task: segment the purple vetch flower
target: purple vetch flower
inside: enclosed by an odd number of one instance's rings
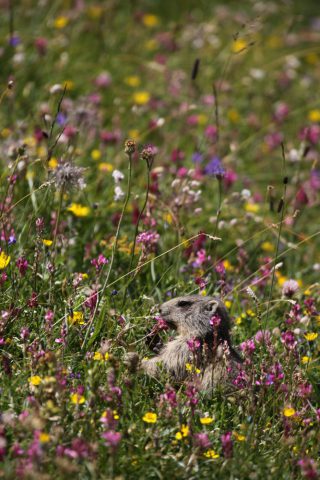
[[[221,160],[217,157],[212,157],[208,164],[206,166],[204,170],[204,172],[208,175],[216,176],[219,180],[219,178],[223,178],[225,174],[225,171],[221,163]]]
[[[310,480],[315,480],[319,478],[318,475],[317,467],[316,463],[313,459],[308,457],[304,457],[304,458],[299,460],[298,463],[299,467],[301,468],[301,472],[304,477]]]
[[[10,46],[14,47],[18,46],[21,42],[21,41],[20,37],[16,34],[15,34],[10,37],[9,42]]]
[[[203,154],[202,154],[199,152],[194,152],[192,156],[192,162],[196,164],[200,164],[203,160]]]
[[[28,261],[25,259],[21,257],[19,257],[16,262],[16,265],[19,271],[19,272],[22,277],[25,276],[26,270],[27,272],[28,265]]]
[[[197,338],[192,338],[188,340],[187,341],[188,348],[191,352],[195,352],[200,348],[201,344],[200,340]]]
[[[209,448],[211,445],[211,441],[210,441],[207,433],[203,432],[199,433],[194,434],[195,445],[201,449],[205,450]]]
[[[297,342],[295,336],[293,332],[288,330],[288,331],[283,332],[281,335],[281,341],[285,346],[288,350],[293,350],[297,344]]]
[[[110,430],[105,432],[101,435],[102,437],[105,441],[105,445],[109,447],[114,451],[116,450],[121,440],[122,436],[120,432],[112,431],[114,430]]]
[[[241,343],[240,346],[241,351],[245,353],[250,356],[252,355],[252,354],[255,350],[255,344],[253,339],[249,339]]]
[[[218,327],[220,325],[221,321],[221,319],[219,315],[216,314],[212,316],[209,323],[210,323],[210,325],[214,327]]]
[[[221,435],[221,442],[224,456],[226,457],[224,458],[231,458],[233,454],[233,449],[232,432],[228,432],[226,433]]]
[[[156,232],[149,230],[151,231],[147,231],[140,233],[137,237],[137,243],[143,244],[145,246],[149,246],[157,244],[158,241],[160,237],[160,235]]]

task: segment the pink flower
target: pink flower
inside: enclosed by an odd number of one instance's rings
[[[226,433],[221,435],[221,439],[222,447],[225,458],[231,458],[233,454],[233,449],[232,432],[228,432]]]
[[[105,441],[105,445],[109,447],[111,447],[111,449],[115,451],[119,444],[121,440],[122,436],[120,432],[112,431],[114,430],[110,430],[101,434],[102,437]]]

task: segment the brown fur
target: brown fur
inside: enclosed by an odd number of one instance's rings
[[[201,382],[201,388],[205,391],[209,391],[217,385],[226,382],[228,377],[228,367],[236,368],[236,363],[243,361],[231,344],[230,333],[230,320],[226,308],[221,300],[211,297],[193,295],[173,299],[163,304],[160,309],[161,317],[172,327],[177,330],[177,336],[166,344],[157,356],[140,362],[142,369],[151,376],[158,377],[162,369],[168,372],[176,382],[181,382],[187,379],[188,375],[186,368],[186,363],[191,363],[201,370],[200,378]],[[191,339],[199,339],[201,346],[196,352],[191,352],[186,341]],[[218,315],[221,321],[218,327],[214,327],[209,323],[213,315]]]

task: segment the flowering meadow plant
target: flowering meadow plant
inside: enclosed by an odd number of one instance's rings
[[[320,17],[316,2],[260,2],[252,0],[223,2],[171,1],[152,2],[19,0],[0,2],[0,429],[0,479],[160,479],[319,479],[320,398],[319,341],[320,318],[319,281],[320,103],[317,94],[320,78]],[[221,298],[232,321],[231,336],[239,362],[231,362],[228,342],[218,343],[224,319],[216,313],[209,314],[208,343],[194,334],[182,345],[189,355],[182,367],[186,380],[180,383],[160,365],[157,379],[144,375],[139,365],[157,354],[176,336],[176,325],[161,310],[161,304],[175,297],[191,294]],[[217,355],[226,366],[226,381],[207,394],[200,389],[204,370],[200,360]]]

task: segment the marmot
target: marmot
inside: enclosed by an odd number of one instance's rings
[[[230,333],[230,319],[226,308],[220,299],[206,296],[193,295],[175,298],[164,303],[160,309],[160,314],[169,326],[177,330],[177,337],[165,344],[158,355],[150,359],[143,359],[140,366],[147,374],[157,377],[162,368],[166,370],[176,382],[183,382],[188,376],[186,364],[192,364],[194,369],[200,370],[199,376],[202,390],[209,391],[218,384],[227,382],[228,372],[235,369],[237,363],[241,363],[242,359],[231,344]],[[137,366],[138,360],[136,354],[128,354],[127,362]]]

